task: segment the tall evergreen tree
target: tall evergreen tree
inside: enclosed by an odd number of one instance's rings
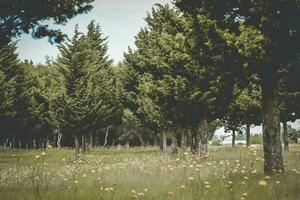
[[[3,127],[6,123],[9,118],[13,117],[15,113],[13,109],[13,103],[15,92],[15,88],[16,84],[15,79],[15,72],[17,69],[18,61],[16,53],[15,55],[15,50],[16,48],[14,44],[8,44],[8,45],[2,48],[0,48],[0,79],[1,83],[0,90],[1,97],[0,110],[0,127],[4,128]]]
[[[107,48],[106,39],[103,39],[99,26],[94,24],[93,20],[88,26],[88,32],[86,36],[78,31],[78,27],[75,28],[75,33],[72,39],[65,44],[59,45],[59,49],[61,54],[57,61],[57,65],[63,76],[65,81],[65,85],[66,89],[63,98],[65,102],[63,107],[64,127],[64,132],[69,133],[75,136],[75,144],[78,152],[79,135],[82,135],[82,145],[85,146],[85,135],[90,132],[94,132],[101,127],[105,126],[108,121],[112,119],[118,106],[118,96],[113,94],[116,92],[114,86],[115,82],[113,69],[111,67],[112,61],[107,58]]]
[[[260,1],[256,0],[234,1],[229,0],[217,1],[206,1],[178,0],[176,5],[189,14],[195,17],[203,15],[213,20],[228,42],[228,44],[236,48],[239,53],[246,61],[246,65],[243,66],[244,71],[249,75],[256,72],[261,80],[262,94],[262,115],[263,127],[264,149],[265,162],[264,169],[266,173],[271,173],[275,170],[283,170],[283,163],[282,150],[280,136],[280,118],[278,92],[278,81],[280,78],[279,74],[280,68],[290,68],[289,62],[298,58],[300,50],[299,45],[300,38],[298,33],[300,26],[298,22],[300,18],[300,8],[299,1],[295,0],[291,1],[280,0],[274,1]]]

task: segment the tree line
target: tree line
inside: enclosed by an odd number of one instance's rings
[[[250,146],[250,126],[263,123],[263,139],[265,163],[264,169],[266,173],[283,170],[283,162],[280,129],[280,122],[283,122],[283,134],[284,148],[288,151],[287,121],[296,121],[300,113],[300,68],[299,64],[300,40],[299,32],[300,6],[298,1],[275,1],[269,2],[253,1],[207,1],[177,0],[173,6],[156,4],[145,18],[146,24],[135,37],[135,46],[124,53],[124,60],[115,66],[107,54],[107,40],[96,21],[89,22],[86,33],[80,33],[76,25],[73,37],[58,44],[59,54],[56,59],[49,60],[43,65],[35,65],[29,61],[19,61],[16,52],[16,44],[5,40],[0,50],[0,90],[1,94],[0,111],[1,143],[5,146],[20,148],[45,148],[48,143],[60,146],[74,146],[78,155],[80,144],[83,152],[94,145],[111,145],[118,144],[141,145],[159,145],[163,152],[167,152],[167,146],[171,145],[171,150],[190,148],[192,152],[204,155],[208,152],[208,141],[217,127],[224,126],[233,133],[233,146],[236,132],[246,127],[247,145]],[[61,34],[56,35],[45,33],[44,36],[61,38]],[[12,34],[6,34],[8,38],[12,38]]]

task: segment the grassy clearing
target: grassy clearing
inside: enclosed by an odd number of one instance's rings
[[[136,149],[94,149],[78,161],[74,161],[74,151],[69,149],[60,150],[50,149],[45,152],[39,151],[22,151],[0,152],[0,199],[22,199],[26,200],[37,199],[126,199],[176,199],[180,200],[205,199],[256,199],[262,199],[295,200],[300,198],[300,145],[295,145],[290,147],[290,151],[284,154],[286,164],[285,173],[277,173],[271,177],[265,177],[263,173],[263,160],[261,148],[249,149],[242,147],[210,147],[210,154],[203,158],[187,153],[171,155],[163,155],[156,148]]]

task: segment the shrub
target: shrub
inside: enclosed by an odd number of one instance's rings
[[[217,139],[214,140],[213,139],[211,144],[215,146],[220,146],[221,144],[221,140]]]
[[[256,135],[251,135],[250,138],[251,144],[262,144],[262,135],[260,134],[254,134]]]

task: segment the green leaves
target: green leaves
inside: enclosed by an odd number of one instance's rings
[[[70,19],[77,15],[81,14],[86,13],[92,9],[92,4],[93,0],[55,0],[51,1],[45,0],[24,0],[20,1],[10,0],[2,0],[0,3],[0,47],[6,44],[10,39],[14,37],[19,37],[23,33],[31,33],[32,37],[36,38],[40,38],[48,36],[50,43],[61,42],[66,36],[59,29],[57,30],[49,28],[49,26],[41,22],[48,20],[53,20],[57,24],[64,24]]]
[[[59,46],[61,54],[56,63],[58,69],[64,78],[65,90],[61,90],[64,92],[63,99],[64,103],[60,105],[63,115],[58,117],[63,117],[62,129],[67,132],[75,134],[84,133],[97,130],[113,123],[117,122],[118,109],[120,100],[118,96],[118,90],[115,79],[116,75],[112,66],[112,62],[107,55],[107,47],[106,38],[103,37],[99,25],[96,25],[93,20],[88,26],[88,31],[86,35],[79,33],[76,26],[74,37],[66,43]],[[62,112],[57,112],[58,114]]]

